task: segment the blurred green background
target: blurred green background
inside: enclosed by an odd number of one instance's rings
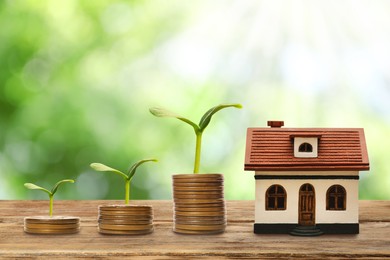
[[[195,137],[192,129],[178,120],[155,118],[147,111],[150,106],[162,106],[197,121],[208,108],[221,103],[237,102],[244,106],[243,110],[227,109],[217,113],[204,135],[201,171],[224,173],[226,199],[254,199],[254,173],[243,171],[246,127],[265,127],[267,120],[285,120],[285,127],[364,127],[372,170],[361,174],[360,199],[390,199],[390,28],[390,1],[272,1],[250,0],[243,1],[171,0],[136,1],[98,0],[52,0],[1,0],[0,5],[0,174],[0,199],[46,199],[46,195],[25,189],[22,184],[29,181],[48,188],[60,179],[75,178],[77,183],[61,187],[56,199],[124,199],[124,182],[118,175],[95,172],[88,167],[91,162],[101,162],[123,171],[140,159],[156,157],[160,162],[146,164],[140,167],[132,183],[132,199],[171,199],[171,174],[192,172]]]

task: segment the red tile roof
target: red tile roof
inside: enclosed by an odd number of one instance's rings
[[[245,163],[245,170],[266,171],[327,170],[369,170],[369,163],[363,128],[280,128],[272,127],[270,128],[248,128],[247,133],[247,137]],[[294,157],[294,145],[293,138],[299,136],[318,137],[318,157],[314,158],[300,158]]]

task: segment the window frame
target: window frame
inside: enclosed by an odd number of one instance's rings
[[[327,189],[326,198],[326,210],[333,211],[346,211],[347,209],[347,190],[342,185],[338,184],[334,184]],[[340,198],[342,201],[342,207],[339,207],[339,202]],[[332,198],[334,201],[334,203],[330,203]],[[336,189],[333,193],[332,188]],[[331,204],[334,204],[334,207],[331,207]]]
[[[298,152],[301,153],[312,153],[313,151],[313,147],[310,143],[306,142],[304,142],[300,144],[298,148]]]
[[[293,138],[293,143],[294,157],[299,158],[317,158],[318,156],[318,152],[319,140],[320,136],[296,136],[292,135],[291,138]],[[300,151],[299,148],[306,143],[311,146],[312,150],[310,151]]]
[[[285,189],[282,185],[278,184],[274,184],[270,186],[269,186],[265,193],[265,210],[267,211],[271,211],[286,210],[287,208],[287,193]],[[283,198],[283,207],[278,207],[279,205],[279,198]],[[270,202],[269,204],[270,199],[273,199],[273,207],[270,207]],[[275,188],[275,192],[271,194],[270,192],[273,187]],[[279,193],[280,189],[283,192]]]

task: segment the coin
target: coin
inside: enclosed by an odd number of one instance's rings
[[[225,215],[225,211],[223,210],[219,211],[213,211],[205,212],[199,211],[201,212],[193,211],[175,211],[175,216],[223,216]]]
[[[226,230],[224,229],[210,231],[200,230],[190,230],[175,228],[173,228],[173,231],[176,233],[192,235],[206,235],[219,234],[224,232]]]
[[[171,182],[175,185],[189,186],[188,184],[190,183],[196,186],[202,186],[200,185],[207,186],[219,186],[223,185],[224,181],[223,179],[204,178],[203,179],[199,178],[189,178],[177,179],[173,178]]]
[[[174,189],[173,191],[174,195],[186,195],[190,193],[190,194],[205,195],[224,195],[224,194],[223,190],[204,190],[192,191],[176,190]]]
[[[193,225],[179,224],[175,224],[175,228],[177,229],[186,230],[196,230],[209,231],[224,230],[226,226],[222,224],[223,225]]]
[[[100,219],[102,218],[98,219],[98,223],[113,224],[130,225],[142,225],[153,224],[153,221],[151,220],[141,220],[123,219]]]
[[[31,223],[27,223],[25,224],[27,228],[32,229],[36,228],[43,229],[72,229],[79,228],[79,224],[48,224],[44,223],[44,224]]]
[[[25,223],[38,223],[57,224],[66,224],[79,223],[80,219],[81,218],[76,217],[60,216],[55,216],[51,217],[47,216],[34,216],[32,217],[25,217],[24,219]]]
[[[214,189],[201,189],[201,187],[196,187],[195,189],[191,189],[191,187],[175,187],[171,190],[175,193],[180,194],[186,194],[190,193],[197,194],[202,195],[200,194],[207,195],[217,195],[224,194],[224,190],[223,187],[219,187]]]
[[[174,202],[177,203],[183,204],[187,204],[195,206],[198,204],[202,204],[217,203],[225,201],[222,198],[218,199],[175,199],[174,197]]]
[[[225,225],[228,223],[224,220],[216,221],[206,221],[208,222],[200,221],[190,221],[186,220],[186,221],[176,219],[175,222],[175,224],[192,225]]]
[[[226,221],[226,220],[225,216],[187,216],[175,215],[174,218],[175,220],[188,221],[198,221],[209,222],[218,221]]]
[[[181,186],[223,186],[224,182],[223,179],[217,180],[209,178],[205,179],[173,179],[172,182],[174,185]]]
[[[217,180],[222,179],[224,178],[222,174],[175,174],[171,177],[175,180],[179,180],[183,179],[190,180],[199,180],[208,179]]]
[[[37,216],[35,217],[28,217],[24,218],[24,230],[26,233],[37,234],[66,234],[75,233],[79,232],[80,228],[79,223],[80,218],[76,217],[69,217],[57,216],[53,217],[43,216]]]
[[[226,213],[224,195],[224,179],[222,174],[194,174],[196,175],[187,174],[185,175],[172,175],[173,184],[172,188],[174,205],[174,222],[173,231],[177,233],[190,234],[214,234],[224,232],[226,225]]]
[[[114,230],[104,229],[98,228],[99,233],[103,234],[114,235],[138,235],[149,234],[153,232],[154,230],[153,228],[148,230]]]
[[[153,222],[153,218],[152,217],[142,216],[131,216],[131,218],[127,217],[111,216],[108,217],[103,215],[101,215],[98,217],[98,221],[115,222]]]
[[[78,233],[80,230],[80,228],[74,229],[60,229],[62,230],[54,229],[47,229],[33,228],[35,229],[27,228],[25,226],[24,230],[26,233],[35,234],[69,234]]]
[[[220,194],[218,195],[211,195],[205,194],[207,195],[198,194],[194,194],[188,193],[186,194],[174,194],[174,197],[177,199],[223,199],[224,196]]]
[[[150,224],[146,225],[128,225],[110,224],[102,224],[102,222],[99,226],[99,228],[103,229],[116,230],[120,230],[124,231],[131,230],[135,231],[136,230],[148,230],[152,228],[154,226]]]
[[[153,213],[152,206],[128,205],[108,205],[104,206],[99,206],[98,227],[98,231],[103,234],[132,235],[143,234],[147,234],[153,232]]]
[[[137,213],[133,212],[119,211],[100,211],[99,213],[100,215],[111,216],[130,216],[128,217],[135,216],[133,217],[142,216],[150,216],[151,218],[151,213],[145,212],[147,213],[143,212]]]
[[[185,207],[175,206],[175,210],[179,211],[194,212],[218,212],[222,211],[225,212],[225,211],[224,207],[189,207],[191,208]]]
[[[150,212],[152,211],[152,207],[150,206],[132,205],[107,205],[105,206],[99,206],[99,210],[112,211],[121,211],[138,212]]]
[[[175,200],[174,205],[175,207],[188,208],[200,208],[217,207],[215,208],[225,207],[225,201],[221,199],[217,202],[205,203],[184,203],[176,201]]]

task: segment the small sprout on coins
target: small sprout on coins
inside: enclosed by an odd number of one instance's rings
[[[163,108],[154,107],[149,109],[152,114],[157,117],[171,117],[176,118],[192,126],[194,130],[196,137],[195,157],[193,174],[199,173],[200,163],[201,151],[202,139],[202,135],[204,131],[209,124],[213,115],[217,112],[225,108],[232,107],[241,109],[243,105],[239,104],[221,104],[210,109],[203,115],[198,125],[190,120],[174,113]]]
[[[74,183],[75,181],[71,179],[64,179],[66,180],[62,180],[56,183],[54,186],[50,191],[44,188],[39,186],[32,183],[25,183],[24,186],[29,189],[34,190],[41,190],[48,194],[49,196],[49,216],[52,217],[53,213],[53,199],[54,195],[57,191],[60,185],[61,185],[68,182],[70,183]]]
[[[118,170],[105,165],[100,163],[94,163],[90,164],[90,167],[97,171],[106,172],[112,172],[122,176],[125,181],[125,204],[129,204],[130,196],[130,184],[132,179],[136,172],[136,169],[142,164],[146,162],[157,162],[157,159],[145,159],[139,161],[131,166],[126,175],[125,173],[124,173]]]

